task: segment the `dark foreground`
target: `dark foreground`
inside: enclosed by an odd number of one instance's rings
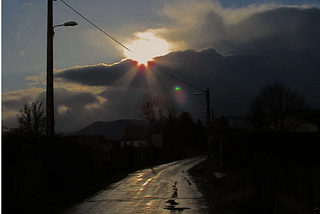
[[[239,170],[221,169],[218,158],[209,162],[206,160],[198,164],[189,171],[195,181],[198,185],[204,196],[208,200],[209,206],[212,206],[215,212],[221,214],[249,214],[253,213],[268,214],[311,214],[320,213],[320,210],[315,205],[311,206],[309,202],[310,198],[307,196],[310,196],[314,203],[320,203],[319,197],[311,191],[303,191],[304,187],[299,187],[299,182],[291,183],[292,179],[297,178],[302,179],[308,171],[308,169],[304,169],[296,170],[295,173],[291,174],[291,178],[284,176],[277,178],[278,182],[285,183],[294,195],[293,197],[274,185],[269,184],[264,183],[265,179],[269,177],[260,171],[254,172],[251,170]],[[320,180],[317,179],[309,177],[315,184],[319,184]],[[265,168],[261,170],[268,170],[269,174],[273,174],[276,170],[272,171],[269,169]],[[287,173],[289,176],[292,170],[288,169]]]
[[[80,202],[133,172],[151,165],[149,163],[158,164],[168,163],[177,160],[197,155],[202,152],[198,148],[192,147],[149,148],[136,148],[131,146],[124,148],[117,147],[115,142],[107,142],[100,136],[86,136],[71,138],[64,137],[64,138],[59,137],[52,139],[42,139],[36,143],[27,141],[19,136],[14,136],[2,141],[2,213],[44,213],[49,214],[57,212],[76,203]]]
[[[209,163],[204,162],[195,167],[191,172],[196,183],[219,213],[285,213],[316,213],[320,206],[320,137],[318,133],[259,133],[253,132],[229,134],[216,139],[213,143],[215,161]],[[2,213],[56,213],[62,209],[79,202],[105,188],[111,184],[140,169],[148,162],[147,158],[150,151],[139,148],[115,148],[108,153],[100,148],[103,143],[98,141],[94,144],[90,141],[82,146],[76,142],[53,142],[41,143],[36,148],[29,147],[21,141],[15,141],[2,145]],[[198,151],[194,148],[165,148],[152,152],[152,157],[157,157],[154,162],[166,163],[185,158],[195,156]],[[222,152],[223,162],[223,170],[220,169],[219,156],[219,151]],[[86,145],[100,145],[101,146],[87,149]],[[105,155],[109,155],[110,159],[104,159]]]
[[[255,200],[255,192],[254,187],[251,182],[246,182],[241,174],[241,173],[222,170],[221,169],[217,160],[212,160],[209,162],[206,160],[193,167],[190,171],[190,173],[204,195],[215,211],[217,213],[231,214],[242,213],[264,213],[262,212],[252,212],[253,210],[258,209],[260,205],[259,206]],[[265,212],[268,213],[273,213],[271,212]]]
[[[105,188],[98,193],[88,198],[80,203],[70,207],[61,213],[66,214],[105,213],[107,214],[112,213],[132,214],[130,213],[179,213],[192,214],[215,213],[207,204],[207,199],[202,195],[193,179],[188,173],[189,169],[206,158],[201,156],[181,160],[144,169],[131,173],[123,179]]]

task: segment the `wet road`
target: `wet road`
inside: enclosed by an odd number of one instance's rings
[[[122,180],[109,186],[105,189],[81,203],[71,207],[61,213],[66,214],[82,214],[86,213],[95,214],[101,214],[106,213],[110,214],[147,213],[170,213],[197,214],[211,213],[206,205],[206,201],[191,178],[186,171],[206,158],[203,155],[202,157],[191,158],[153,167],[132,173]]]

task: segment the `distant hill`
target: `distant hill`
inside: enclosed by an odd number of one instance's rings
[[[124,132],[126,126],[139,126],[139,125],[143,126],[148,127],[149,122],[145,120],[124,119],[126,120],[106,121],[99,121],[95,122],[88,126],[78,131],[71,134],[72,135],[102,135],[108,140],[121,140],[123,136]]]

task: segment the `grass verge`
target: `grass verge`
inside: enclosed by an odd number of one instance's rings
[[[208,199],[208,206],[214,208],[215,213],[222,214],[237,214],[244,213],[243,206],[251,201],[254,195],[254,190],[253,185],[245,181],[242,173],[232,172],[220,169],[219,165],[217,160],[213,160],[209,162],[206,160],[191,168],[189,171],[195,181],[205,197]]]

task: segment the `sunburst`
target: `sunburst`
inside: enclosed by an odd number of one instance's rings
[[[168,43],[163,39],[156,37],[153,33],[149,32],[138,32],[140,33],[136,33],[137,39],[133,41],[132,42],[132,43],[127,45],[127,47],[132,51],[125,50],[124,54],[129,58],[136,61],[140,64],[142,64],[147,65],[148,61],[152,61],[155,57],[167,54],[168,52]]]

